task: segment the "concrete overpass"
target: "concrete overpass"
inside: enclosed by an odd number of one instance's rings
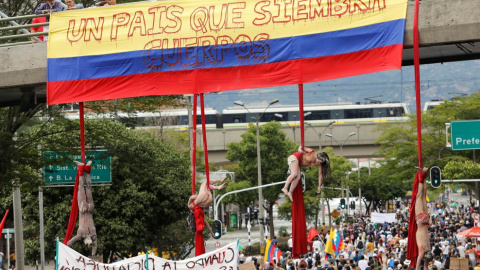
[[[480,9],[480,0],[422,0],[420,6],[419,27],[421,64],[476,59],[480,59],[480,17],[477,13]],[[31,44],[0,48],[0,58],[3,62],[0,66],[0,106],[5,106],[18,104],[22,97],[26,99],[27,93],[35,92],[38,101],[43,102],[46,98],[46,44]],[[403,65],[413,65],[413,37],[412,32],[414,7],[413,3],[409,3],[404,44]]]
[[[379,156],[375,153],[379,150],[379,145],[373,144],[381,134],[377,131],[378,123],[363,123],[361,124],[334,124],[329,127],[325,124],[311,127],[305,125],[305,145],[312,148],[317,149],[321,146],[325,147],[329,146],[333,147],[336,155],[342,155],[348,158],[374,158]],[[230,163],[225,156],[228,149],[227,145],[232,142],[239,142],[242,134],[246,131],[246,127],[237,129],[217,129],[207,130],[207,137],[209,156],[209,161],[219,165]],[[292,128],[285,125],[281,128],[290,140],[294,140]],[[300,144],[300,127],[295,128],[297,144]],[[197,134],[197,144],[202,147],[202,135],[199,131]],[[326,136],[327,133],[332,134],[335,140]],[[356,133],[348,139],[348,136],[351,132]],[[318,134],[323,133],[320,141]],[[341,148],[338,143],[343,144]]]

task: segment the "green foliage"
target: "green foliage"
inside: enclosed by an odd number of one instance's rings
[[[288,235],[287,227],[282,226],[282,227],[279,228],[279,236],[282,237],[287,237]]]
[[[253,206],[252,201],[253,202],[257,199],[256,191],[252,190],[253,191],[248,191],[232,194],[225,197],[222,201],[224,203],[232,203],[237,204],[242,207]],[[220,191],[220,194],[222,194],[233,191],[252,187],[251,186],[251,182],[245,180],[241,181],[234,182],[228,179],[226,188]]]
[[[474,162],[469,160],[463,162],[459,161],[449,161],[442,171],[442,178],[447,179],[476,179],[480,178],[480,164]]]
[[[258,242],[256,243],[255,243],[250,246],[248,246],[244,248],[244,252],[245,256],[254,256],[258,254],[260,254],[260,243]]]
[[[472,164],[465,161],[472,159],[473,151],[453,151],[445,146],[445,123],[457,120],[465,120],[480,119],[480,93],[476,93],[468,97],[460,97],[451,101],[447,101],[428,112],[422,114],[422,151],[423,165],[429,167],[436,165],[444,169],[444,176],[454,178],[462,176],[478,177],[477,171]],[[380,169],[372,171],[372,176],[366,179],[362,175],[362,187],[366,183],[365,192],[376,186],[381,196],[385,195],[396,195],[398,191],[405,192],[411,188],[415,174],[414,166],[418,166],[416,116],[411,114],[409,122],[402,124],[388,124],[380,125],[379,130],[383,133],[376,143],[380,144],[379,154],[385,158]],[[391,192],[381,186],[387,182]]]
[[[273,121],[261,126],[260,127],[260,145],[262,176],[262,184],[272,183],[282,181],[286,179],[286,172],[288,168],[286,159],[297,147],[294,142],[287,139],[285,133],[280,131],[281,125],[277,122]],[[227,158],[231,161],[238,161],[238,167],[236,179],[249,181],[254,186],[258,185],[257,176],[257,158],[256,135],[256,127],[251,123],[246,131],[242,136],[242,140],[238,143],[230,143],[228,146]],[[281,188],[275,186],[262,189],[264,197],[271,205],[275,202],[281,192]]]
[[[185,233],[184,220],[188,213],[186,202],[190,194],[190,173],[188,152],[178,152],[176,148],[168,144],[162,143],[149,134],[142,134],[109,121],[86,121],[86,147],[100,146],[108,150],[108,154],[112,156],[112,185],[107,187],[93,187],[95,207],[94,218],[98,236],[98,253],[107,254],[111,251],[135,254],[149,246],[157,247],[161,250],[175,251],[179,254],[193,244],[193,233]],[[37,143],[30,146],[36,161],[29,166],[22,165],[22,174],[27,175],[35,181],[24,181],[27,177],[22,177],[24,218],[29,221],[25,226],[25,250],[27,262],[31,263],[39,257],[38,192],[32,185],[39,182],[37,169],[31,165],[39,166],[42,162],[37,153],[49,150],[78,152],[79,139],[78,122],[65,124],[63,120],[49,122],[48,136],[35,136],[42,133],[43,126],[31,127],[22,137],[22,141],[37,137]],[[52,259],[55,253],[55,238],[58,237],[63,240],[69,215],[73,188],[44,188],[44,206],[46,257]],[[81,243],[75,243],[74,248],[84,254],[88,254]],[[10,201],[2,200],[2,205],[10,208],[11,196]],[[11,190],[3,189],[7,199]]]
[[[285,133],[280,131],[281,125],[274,120],[259,127],[260,152],[261,154],[262,184],[276,183],[285,180],[287,176],[286,173],[288,166],[286,160],[289,155],[298,147],[295,143],[287,139]],[[228,146],[227,159],[238,162],[238,169],[236,172],[236,181],[248,181],[251,186],[258,186],[258,177],[256,129],[256,125],[250,124],[246,132],[242,136],[242,140],[237,143],[230,143]],[[268,202],[267,209],[270,216],[273,216],[273,212],[272,207],[282,191],[280,186],[274,186],[262,189],[264,199]],[[248,198],[241,203],[251,203],[250,194]],[[273,237],[273,221],[269,227]]]

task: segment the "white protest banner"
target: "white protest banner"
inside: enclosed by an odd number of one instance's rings
[[[372,212],[371,215],[371,222],[374,223],[385,223],[385,222],[389,223],[393,223],[397,221],[396,218],[396,214],[394,213],[380,213]]]
[[[148,255],[148,264],[147,261],[147,255],[142,255],[130,258],[111,264],[106,264],[94,261],[90,258],[86,257],[60,242],[57,243],[58,264],[56,270],[93,270],[97,269],[106,270],[152,270],[156,269],[169,270],[198,270],[202,269],[237,270],[237,257],[238,251],[236,242],[229,244],[222,248],[190,259],[179,261],[168,260],[152,255]]]

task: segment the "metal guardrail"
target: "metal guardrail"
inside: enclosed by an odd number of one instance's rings
[[[22,20],[31,19],[41,17],[47,17],[51,14],[38,14],[24,15],[13,17],[9,17],[4,13],[0,11],[0,23],[4,22],[8,22],[11,26],[5,27],[0,28],[0,41],[20,39],[21,38],[30,38],[37,42],[43,42],[37,37],[39,36],[48,35],[48,31],[32,33],[29,31],[31,27],[35,27],[48,26],[50,22],[31,24],[26,24],[20,25],[15,21]],[[12,46],[17,45],[28,44],[32,41],[19,41],[21,42],[16,42],[0,44],[0,47]],[[22,34],[6,35],[1,35],[4,31],[11,31],[14,30],[19,30]],[[64,10],[67,10],[67,5],[61,2],[59,2],[62,6]]]

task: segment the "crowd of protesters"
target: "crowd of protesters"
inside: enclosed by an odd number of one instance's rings
[[[380,224],[370,222],[369,218],[356,218],[356,223],[339,225],[338,232],[343,235],[344,249],[332,256],[325,256],[325,244],[328,240],[328,231],[320,230],[318,236],[309,244],[309,253],[300,259],[294,259],[289,251],[285,251],[278,262],[263,264],[262,255],[246,257],[245,262],[254,260],[257,269],[276,270],[280,269],[287,270],[293,270],[297,269],[304,270],[375,270],[379,269],[384,270],[411,269],[411,261],[407,259],[407,254],[409,214],[408,209],[404,211],[398,211],[396,216],[397,222]],[[428,269],[434,270],[449,269],[465,269],[480,270],[480,242],[477,246],[476,239],[456,235],[474,226],[474,222],[472,216],[473,208],[462,205],[450,208],[442,203],[430,203],[429,210],[432,224],[429,229],[429,233],[433,256],[433,260],[428,262]],[[460,266],[450,266],[454,258],[462,258]],[[459,260],[455,260],[457,264]]]

